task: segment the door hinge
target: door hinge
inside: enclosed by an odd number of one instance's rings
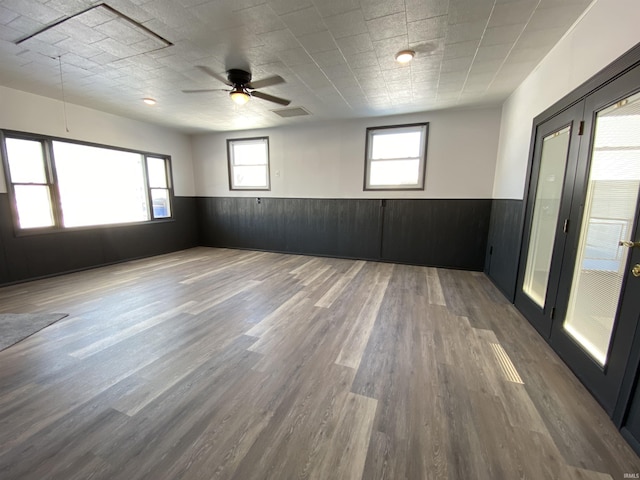
[[[564,233],[568,233],[569,225],[569,219],[565,219],[564,222],[563,227],[563,231]]]
[[[552,307],[550,313],[550,318],[553,320],[555,316],[556,307]]]
[[[489,255],[492,255],[493,253],[493,246],[490,246],[489,251]]]
[[[584,131],[584,120],[582,121],[580,121],[578,134],[579,136],[583,135]]]

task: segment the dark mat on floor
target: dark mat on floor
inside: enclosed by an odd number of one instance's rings
[[[35,333],[67,316],[68,314],[54,313],[15,314],[11,313],[0,314],[0,351],[1,351],[19,342]]]

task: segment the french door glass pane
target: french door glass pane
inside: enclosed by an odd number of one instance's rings
[[[568,310],[564,323],[565,330],[602,366],[606,365],[608,352],[626,268],[629,249],[618,245],[621,240],[629,240],[633,231],[640,184],[640,93],[597,113],[593,149],[584,212]]]
[[[570,138],[570,127],[566,127],[543,138],[538,182],[534,204],[530,239],[524,278],[523,290],[540,308],[544,306],[551,263],[561,198]]]

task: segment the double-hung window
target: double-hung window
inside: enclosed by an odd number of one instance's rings
[[[169,182],[169,177],[167,167],[166,159],[160,157],[146,156],[147,166],[147,170],[150,195],[152,203],[152,212],[153,218],[166,218],[171,217],[171,208]]]
[[[12,194],[17,230],[56,229],[142,222],[171,217],[171,190],[170,161],[167,157],[111,147],[92,145],[51,138],[5,131],[4,136],[7,183]]]
[[[10,174],[10,180],[17,209],[18,222],[21,228],[27,229],[32,228],[44,228],[55,225],[52,192],[52,176],[46,160],[46,153],[45,146],[43,141],[18,138],[5,138],[5,149],[8,160],[8,170]]]
[[[422,123],[401,126],[373,127],[367,129],[364,190],[424,190],[428,127],[428,123]]]
[[[269,145],[268,137],[257,137],[259,138],[231,139],[227,139],[227,147],[229,171],[229,188],[232,190],[270,190]]]

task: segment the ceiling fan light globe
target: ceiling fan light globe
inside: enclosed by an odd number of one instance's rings
[[[242,105],[246,104],[249,100],[251,96],[247,93],[242,91],[231,91],[230,94],[232,101],[238,105]]]

